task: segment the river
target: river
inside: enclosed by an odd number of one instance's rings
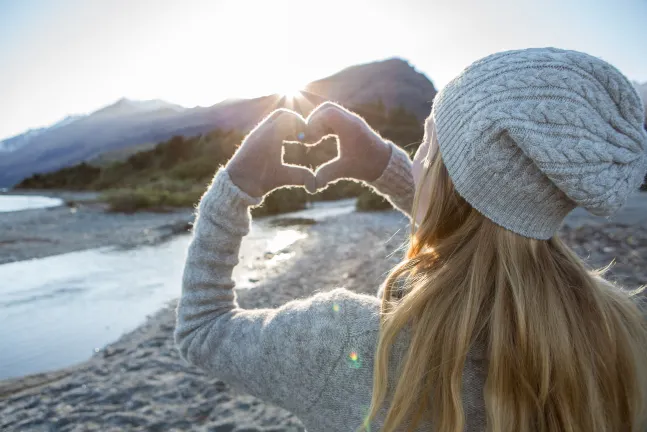
[[[40,196],[18,195],[0,195],[0,213],[5,212],[10,212],[31,209],[54,207],[59,206],[63,204],[63,199],[57,198]]]
[[[47,371],[72,365],[88,358],[91,354],[144,322],[146,318],[180,295],[182,271],[189,235],[181,235],[161,244],[125,250],[112,247],[107,247],[0,265],[0,315],[3,319],[0,334],[0,379]],[[279,265],[292,257],[289,245],[307,236],[307,230],[298,226],[275,227],[272,222],[278,218],[294,217],[318,220],[352,211],[354,207],[354,200],[320,203],[307,210],[254,221],[249,235],[242,242],[240,263],[233,273],[238,287],[253,288],[270,267]]]

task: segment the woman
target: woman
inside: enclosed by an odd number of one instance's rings
[[[188,361],[251,394],[294,412],[310,431],[394,430],[483,431],[638,431],[646,428],[647,386],[647,334],[643,318],[631,297],[589,270],[555,235],[564,217],[578,205],[602,216],[616,211],[643,180],[647,163],[647,134],[643,128],[644,110],[629,80],[604,61],[579,52],[546,48],[504,52],[491,55],[469,66],[437,95],[418,151],[412,165],[405,153],[370,129],[360,117],[332,103],[323,104],[309,116],[306,127],[311,134],[330,127],[340,140],[340,156],[313,174],[304,168],[281,164],[282,139],[294,130],[295,115],[285,111],[274,112],[251,132],[227,166],[219,171],[201,203],[186,264],[176,334],[180,352]],[[249,231],[249,209],[273,189],[287,185],[318,189],[341,177],[365,181],[412,218],[412,236],[405,260],[390,273],[379,299],[338,289],[284,305],[279,309],[243,310],[237,306],[231,277],[242,237]]]

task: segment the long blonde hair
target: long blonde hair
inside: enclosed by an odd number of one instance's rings
[[[381,328],[375,360],[372,402],[367,424],[381,412],[384,417],[382,431],[412,430],[423,421],[430,421],[435,431],[462,432],[466,424],[462,400],[462,376],[468,354],[477,344],[482,344],[487,360],[485,386],[482,393],[487,417],[487,430],[500,432],[561,431],[580,432],[603,431],[638,431],[645,426],[647,395],[647,329],[642,315],[632,299],[640,290],[628,293],[605,281],[600,274],[588,270],[582,261],[556,236],[546,241],[526,238],[501,228],[479,213],[457,194],[440,156],[436,156],[427,170],[424,181],[433,184],[431,201],[424,220],[415,230],[405,260],[393,270],[387,279],[382,301]],[[405,326],[409,329],[408,348],[394,381],[389,381],[388,370],[392,345]]]

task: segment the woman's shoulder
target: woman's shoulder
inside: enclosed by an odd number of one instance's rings
[[[334,320],[353,321],[360,325],[364,324],[372,327],[379,322],[380,307],[381,303],[377,297],[364,294],[356,293],[344,288],[337,288],[330,291],[322,292],[316,294],[304,300],[297,300],[286,304],[284,307],[296,311],[300,310],[304,311],[307,310],[311,313],[316,314],[321,318],[329,318]]]

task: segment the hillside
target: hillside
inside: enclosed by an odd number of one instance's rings
[[[311,83],[306,86],[306,90],[314,94],[322,95],[331,100],[339,101],[348,106],[354,106],[373,102],[378,99],[382,100],[387,109],[403,107],[415,114],[421,121],[429,115],[432,101],[436,93],[436,88],[424,74],[417,72],[408,62],[395,58],[379,62],[353,66],[343,70],[331,76]]]
[[[633,83],[641,97],[642,97],[643,103],[645,107],[645,124],[647,128],[647,82],[640,84],[636,82]]]
[[[22,135],[9,139],[13,142],[21,141],[21,145],[9,146],[0,159],[0,187],[10,186],[35,173],[49,172],[84,161],[91,160],[104,153],[121,150],[138,144],[165,141],[174,136],[192,136],[206,133],[215,129],[247,131],[267,113],[279,106],[287,106],[305,114],[324,100],[333,100],[349,107],[380,100],[387,109],[402,107],[413,113],[421,121],[429,112],[432,100],[436,91],[431,81],[417,71],[404,60],[390,59],[383,61],[350,67],[331,76],[314,82],[306,86],[302,100],[295,106],[279,95],[272,95],[251,99],[226,100],[210,107],[185,108],[161,101],[132,101],[124,98],[111,105],[59,127],[50,127],[28,137]]]
[[[104,163],[91,165],[85,162],[44,174],[35,174],[18,183],[17,188],[81,190],[98,190],[103,192],[102,197],[114,211],[131,212],[146,209],[162,210],[171,207],[189,207],[196,203],[216,170],[228,161],[244,137],[240,131],[217,129],[209,133],[187,138],[176,136],[155,146],[137,146],[141,151],[128,154],[122,151],[123,158],[105,159]],[[385,137],[413,152],[422,139],[423,129],[416,115],[401,107],[389,109],[379,100],[373,103],[358,105],[351,107],[366,118],[369,123]],[[358,207],[363,208],[382,208],[386,203],[382,198],[370,193],[357,182],[340,182],[322,192],[316,197],[307,198],[305,192],[279,190],[267,197],[262,207],[255,210],[255,214],[270,214],[301,209],[308,199],[334,199],[360,196]],[[314,148],[301,145],[286,145],[284,157],[285,162],[314,168],[335,157],[337,152],[336,141],[330,138]]]
[[[46,127],[31,129],[21,134],[0,141],[0,154],[17,150],[22,147],[30,144],[34,138],[47,131],[52,131],[56,129],[72,123],[85,116],[81,115],[72,115],[66,117],[62,120]]]

